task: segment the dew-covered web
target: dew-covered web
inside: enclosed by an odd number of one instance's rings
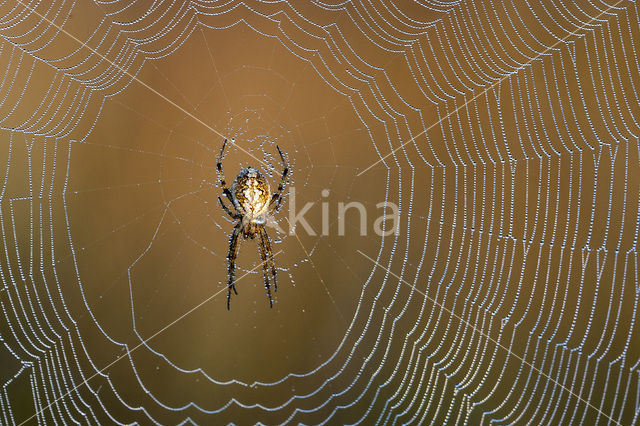
[[[555,424],[638,424],[640,413],[638,230],[640,225],[640,121],[639,14],[635,1],[565,1],[277,2],[13,0],[0,4],[0,117],[2,128],[0,191],[1,259],[0,402],[1,424],[223,424],[230,423],[379,424],[508,423]],[[226,310],[227,251],[233,221],[219,208],[216,160],[225,137],[230,141],[223,168],[229,183],[244,166],[258,167],[276,187],[283,169],[276,146],[284,150],[291,169],[284,206],[269,229],[279,278],[274,307],[269,309],[256,240],[241,242],[235,294]],[[309,202],[306,225],[294,218]],[[399,228],[387,216],[397,205]],[[341,222],[339,203],[352,205]]]

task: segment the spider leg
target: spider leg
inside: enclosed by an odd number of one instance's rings
[[[273,308],[273,303],[270,286],[269,279],[269,261],[267,251],[267,249],[265,245],[265,241],[263,236],[264,232],[263,226],[259,226],[260,241],[258,243],[261,258],[263,266],[263,274],[264,282],[267,293],[269,299],[270,307]]]
[[[224,175],[222,167],[222,161],[224,157],[224,152],[226,147],[227,139],[225,139],[222,147],[218,157],[216,166],[217,170],[218,178],[224,194],[233,205],[233,198],[231,192],[226,185],[226,181]]]
[[[274,291],[277,291],[277,275],[273,253],[272,251],[270,239],[266,230],[263,225],[259,228],[260,230],[260,236],[266,253],[266,257],[268,261],[271,272],[272,277],[271,281],[272,281],[274,287]]]
[[[236,295],[238,294],[234,284],[235,272],[235,265],[237,257],[238,251],[238,238],[240,234],[242,227],[242,221],[239,221],[234,228],[231,236],[229,240],[228,265],[228,284],[227,305],[228,311],[230,308],[231,290],[233,290]]]
[[[270,202],[270,206],[271,208],[275,207],[276,212],[280,207],[282,202],[282,198],[281,194],[285,187],[286,182],[289,172],[289,167],[284,155],[280,148],[276,145],[278,151],[284,167],[282,176],[277,191],[273,195]]]
[[[232,212],[225,204],[220,196],[218,196],[218,199],[220,204],[223,209],[228,215],[234,219],[238,219],[242,216],[240,214],[236,212]]]

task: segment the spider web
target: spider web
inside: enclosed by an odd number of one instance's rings
[[[399,6],[389,2],[227,2],[14,0],[0,4],[0,112],[2,140],[0,162],[6,165],[0,196],[2,240],[0,423],[90,424],[333,423],[423,424],[428,423],[637,424],[640,414],[638,230],[640,225],[638,7],[634,1],[422,1]],[[275,218],[280,229],[270,228],[279,280],[274,308],[269,310],[255,241],[241,243],[237,287],[230,312],[226,310],[226,259],[232,223],[217,204],[216,158],[225,136],[234,141],[223,164],[228,182],[245,166],[259,167],[275,185],[282,171],[275,144],[288,154],[292,172],[284,208]],[[382,237],[371,231],[382,201],[399,206],[400,232]],[[340,235],[337,205],[360,202],[367,213],[367,232],[361,236],[357,213],[347,212],[346,235]],[[315,203],[305,216],[315,235],[299,223],[289,232],[291,204],[299,211],[308,202]]]

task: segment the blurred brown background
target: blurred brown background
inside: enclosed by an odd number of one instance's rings
[[[187,419],[199,424],[403,422],[474,423],[498,419],[505,423],[565,424],[638,422],[638,163],[638,17],[635,4],[593,2],[521,4],[476,1],[433,5],[379,3],[335,5],[177,2],[96,3],[86,1],[27,4],[14,1],[2,5],[2,162],[6,168],[1,200],[2,258],[2,423],[142,423],[179,424]],[[277,302],[269,309],[255,240],[241,243],[237,292],[226,310],[226,259],[232,224],[219,206],[215,162],[224,137],[235,138],[223,163],[228,182],[245,166],[259,167],[276,187],[281,171],[276,144],[288,155],[296,207],[315,202],[305,217],[318,234],[322,228],[321,202],[329,203],[329,235],[308,235],[300,225],[290,234],[269,229],[278,270]],[[384,200],[400,206],[400,234],[382,238],[372,231]],[[367,235],[361,236],[356,211],[347,213],[347,235],[338,236],[337,215],[339,202],[361,202],[367,210]],[[275,218],[286,231],[292,196]]]

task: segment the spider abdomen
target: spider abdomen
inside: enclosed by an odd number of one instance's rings
[[[233,184],[233,194],[238,205],[239,210],[251,221],[258,220],[268,210],[270,201],[270,190],[269,183],[257,169],[250,167],[243,170],[236,178]]]

